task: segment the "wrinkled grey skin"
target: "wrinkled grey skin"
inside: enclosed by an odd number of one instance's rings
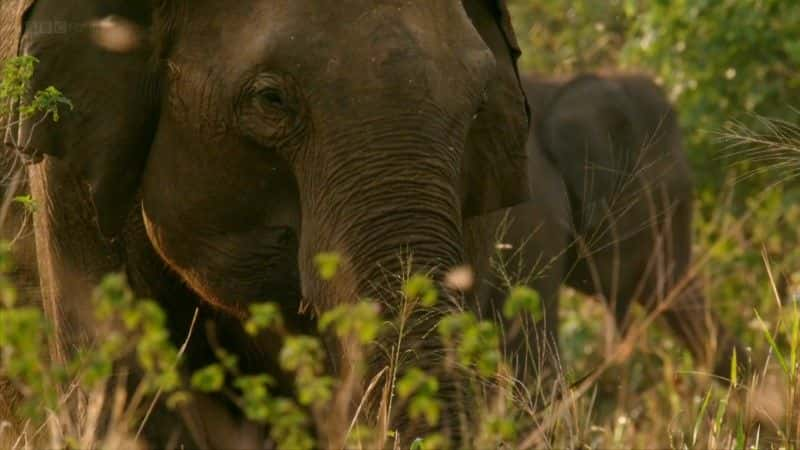
[[[302,300],[314,313],[359,296],[380,296],[393,288],[374,284],[400,271],[398,251],[413,253],[414,270],[439,272],[464,261],[462,221],[528,199],[525,151],[526,107],[514,64],[518,51],[502,0],[397,1],[255,0],[236,2],[161,0],[145,1],[37,0],[25,17],[21,50],[42,60],[32,82],[34,90],[56,84],[76,106],[60,120],[22,133],[33,140],[30,156],[39,162],[29,168],[32,193],[42,209],[35,222],[39,268],[46,309],[57,327],[56,358],[66,358],[75,346],[95,340],[87,298],[93,286],[108,271],[124,270],[137,293],[158,299],[168,310],[176,341],[185,334],[195,306],[222,329],[233,329],[219,310],[241,317],[251,301],[279,300],[292,328],[302,333],[314,326],[308,315],[297,315]],[[132,45],[110,46],[90,23],[110,15],[139,38]],[[330,283],[320,281],[312,259],[321,250],[341,253],[343,266]],[[275,339],[240,345],[253,347],[255,369],[274,367]],[[201,364],[209,355],[202,335],[187,359]],[[42,24],[67,24],[59,33],[43,32]]]
[[[737,344],[715,317],[696,282],[686,279],[691,259],[691,230],[693,191],[690,169],[676,115],[662,91],[647,77],[635,75],[594,76],[585,74],[565,83],[527,79],[524,86],[532,104],[546,103],[541,112],[534,111],[534,126],[540,142],[529,142],[529,152],[536,153],[540,145],[563,177],[571,204],[574,234],[568,255],[566,283],[584,293],[602,297],[614,311],[618,326],[625,331],[630,303],[638,301],[650,310],[667,300],[672,303],[663,315],[671,329],[688,347],[696,359],[715,368],[715,374],[729,375],[731,351]],[[745,355],[740,345],[737,354]]]

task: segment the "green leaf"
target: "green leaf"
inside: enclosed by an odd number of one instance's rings
[[[227,351],[221,348],[214,349],[214,353],[218,360],[221,365],[229,372],[234,373],[238,373],[238,356]]]
[[[735,450],[744,450],[746,446],[746,436],[743,421],[740,415],[737,421],[736,433]]]
[[[23,195],[21,196],[17,196],[13,198],[13,202],[17,203],[23,206],[23,207],[27,212],[32,213],[37,212],[38,206],[35,200],[31,195]]]
[[[332,252],[325,252],[315,255],[314,261],[321,279],[328,281],[334,277],[338,271],[341,263],[341,258],[338,253]]]
[[[769,345],[780,365],[785,375],[791,375],[792,372],[787,364],[781,351],[766,324],[762,319],[756,309],[754,309],[754,313],[758,322],[761,326],[764,335]]]
[[[350,336],[357,338],[361,343],[366,344],[374,341],[381,332],[382,324],[379,305],[374,301],[367,299],[352,305],[341,305],[323,313],[318,323],[319,330],[323,332],[332,328],[334,332],[337,336],[342,338]]]
[[[433,396],[437,394],[439,387],[438,380],[434,377],[427,374],[419,368],[410,368],[397,383],[397,393],[401,399],[406,399],[416,393],[420,393],[427,396]]]
[[[421,274],[415,274],[407,280],[403,287],[403,292],[407,300],[419,300],[424,307],[433,307],[438,301],[438,291],[433,280],[426,276]]]
[[[711,396],[712,391],[713,390],[709,389],[705,397],[700,410],[696,418],[692,433],[692,444],[693,448],[697,443],[697,439],[700,428],[700,426],[705,418],[705,412],[709,403]]]
[[[439,401],[433,397],[417,395],[413,397],[410,402],[408,408],[409,416],[414,420],[424,418],[425,422],[430,426],[434,426],[439,423],[441,412],[441,405]]]
[[[251,304],[249,307],[250,313],[250,317],[245,324],[245,329],[247,333],[253,336],[266,329],[277,329],[283,327],[283,318],[279,306],[274,303],[263,303],[261,304]]]
[[[791,330],[788,334],[790,350],[790,365],[793,369],[792,375],[790,378],[790,382],[797,383],[800,372],[800,367],[797,367],[800,363],[800,311],[798,308],[798,301],[794,301],[792,304],[792,313],[790,319]]]
[[[280,353],[279,358],[280,366],[285,370],[293,372],[304,370],[314,373],[319,373],[322,369],[322,362],[324,354],[320,341],[313,336],[289,336],[285,341]]]
[[[188,392],[182,391],[176,391],[169,395],[166,400],[166,404],[169,409],[173,410],[178,407],[184,405],[191,400],[191,396]]]
[[[314,446],[314,440],[308,430],[309,420],[306,414],[300,409],[296,403],[289,399],[283,398],[276,398],[271,405],[273,412],[270,434],[271,438],[277,442],[277,448],[297,450],[311,450]]]
[[[100,319],[105,319],[111,317],[116,313],[128,309],[135,299],[128,285],[125,276],[119,273],[106,275],[98,286],[93,290],[93,302],[96,307],[96,311]]]
[[[220,364],[212,364],[196,371],[191,378],[191,386],[199,391],[207,393],[213,392],[217,392],[222,389],[225,381],[225,370]]]
[[[39,61],[35,57],[29,56],[19,56],[6,61],[0,74],[0,100],[15,102],[28,93],[30,80],[33,75],[35,67]]]
[[[502,359],[500,351],[500,343],[499,334],[494,323],[486,321],[478,321],[472,313],[464,312],[445,316],[440,322],[437,328],[446,345],[455,348],[460,363],[466,366],[474,366],[481,376],[489,376],[495,373]]]
[[[301,405],[313,405],[320,407],[330,402],[332,397],[332,393],[334,382],[333,378],[324,376],[313,375],[299,377],[296,384],[298,391],[298,400]]]
[[[37,113],[41,113],[47,116],[52,116],[54,122],[60,121],[60,109],[62,106],[72,110],[74,109],[72,102],[63,95],[59,90],[52,86],[36,93],[31,103],[20,107],[20,112],[23,117],[30,117]]]
[[[468,312],[449,314],[442,318],[437,326],[437,330],[444,339],[446,341],[451,341],[455,335],[462,332],[466,329],[475,325],[477,320],[473,314]]]
[[[508,319],[514,318],[521,312],[527,312],[535,320],[539,320],[542,316],[541,301],[538,292],[526,286],[515,286],[511,291],[504,305],[503,312],[504,316]]]
[[[240,406],[248,419],[261,423],[265,423],[269,421],[272,416],[272,401],[268,387],[275,382],[272,378],[264,374],[259,375],[245,376],[240,376],[234,380],[234,385],[242,394],[240,401]]]

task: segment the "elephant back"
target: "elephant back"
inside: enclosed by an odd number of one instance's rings
[[[0,157],[0,178],[6,181],[0,187],[0,211],[4,211],[0,220],[0,239],[14,242],[13,253],[16,268],[11,275],[23,299],[34,302],[38,301],[39,294],[36,252],[30,217],[22,205],[9,203],[13,197],[27,195],[27,174],[23,167],[19,165],[16,156],[4,150]],[[22,20],[25,13],[32,5],[35,0],[0,0],[0,68],[3,61],[18,55],[19,45],[22,33]]]
[[[0,3],[0,60],[5,60],[17,55],[19,47],[19,43],[22,33],[22,19],[24,14],[31,6],[34,0],[3,0]]]

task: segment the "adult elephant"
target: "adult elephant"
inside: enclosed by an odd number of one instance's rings
[[[624,331],[628,326],[628,309],[636,300],[651,310],[669,301],[663,312],[669,327],[689,348],[695,359],[712,367],[717,375],[729,376],[732,350],[736,347],[741,361],[746,360],[743,349],[716,318],[696,281],[690,279],[693,188],[690,169],[676,115],[661,89],[644,75],[582,75],[568,81],[527,78],[524,83],[532,104],[543,104],[540,110],[534,112],[534,126],[540,142],[529,142],[529,153],[541,146],[563,177],[571,204],[574,242],[568,253],[566,283],[583,293],[602,297],[613,310],[617,324]]]
[[[518,52],[504,1],[496,0],[300,2],[287,0],[211,1],[38,0],[19,8],[2,29],[22,28],[21,51],[41,60],[33,79],[34,90],[57,85],[75,106],[57,122],[21,130],[37,163],[29,168],[33,196],[41,209],[34,223],[45,307],[57,324],[57,357],[98,338],[87,323],[89,291],[106,272],[125,268],[137,292],[156,298],[173,311],[173,329],[186,330],[193,305],[207,304],[240,316],[251,301],[284,298],[287,313],[296,313],[300,299],[315,312],[361,296],[379,297],[394,289],[375,283],[401,271],[398,251],[413,253],[413,270],[439,272],[464,260],[462,220],[528,199],[525,151],[526,105],[514,64]],[[343,264],[331,282],[319,281],[313,257],[322,251],[340,253]]]

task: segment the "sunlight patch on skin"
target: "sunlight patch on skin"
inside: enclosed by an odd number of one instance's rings
[[[463,265],[461,266],[455,267],[447,273],[444,279],[444,284],[447,288],[463,292],[469,291],[472,287],[474,283],[474,273],[471,267],[467,265]]]
[[[136,24],[122,17],[112,15],[92,22],[92,40],[100,47],[111,52],[122,53],[129,52],[137,49],[143,43],[143,33],[140,27]]]

